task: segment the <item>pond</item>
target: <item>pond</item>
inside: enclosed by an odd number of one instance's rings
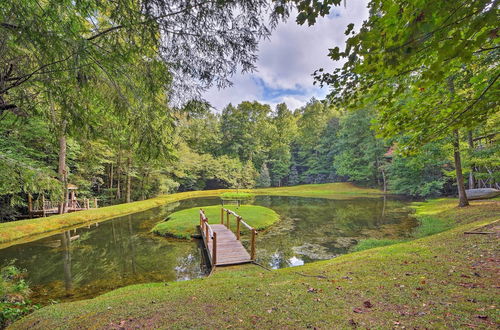
[[[200,239],[189,242],[153,236],[150,231],[154,224],[166,218],[170,213],[187,208],[220,204],[220,198],[191,199],[75,229],[28,243],[16,245],[0,250],[0,258],[2,265],[14,259],[14,264],[27,271],[30,286],[33,290],[32,301],[46,304],[52,301],[68,301],[88,298],[130,284],[187,280],[205,276],[210,272]],[[362,238],[399,238],[408,236],[417,224],[413,217],[406,201],[392,198],[359,198],[347,200],[296,197],[256,196],[252,203],[274,209],[281,217],[280,222],[257,236],[257,261],[272,269],[301,265],[308,262],[333,258],[346,253]],[[196,214],[194,223],[198,224]]]

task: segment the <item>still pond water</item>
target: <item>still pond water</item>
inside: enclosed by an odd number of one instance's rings
[[[32,301],[45,304],[52,300],[61,301],[84,299],[124,286],[138,283],[186,280],[205,276],[208,272],[207,262],[200,239],[189,242],[153,236],[150,231],[154,224],[166,218],[170,213],[187,208],[220,204],[220,198],[195,198],[95,224],[58,234],[32,242],[13,246],[0,251],[1,265],[15,259],[15,265],[27,271],[29,284],[33,290]],[[281,221],[257,237],[257,261],[273,269],[301,265],[312,261],[328,259],[347,253],[361,238],[398,238],[408,236],[418,223],[411,217],[407,202],[389,198],[359,198],[348,200],[294,197],[266,196],[256,196],[252,204],[273,208],[281,217]],[[193,214],[194,224],[197,224],[197,214]]]

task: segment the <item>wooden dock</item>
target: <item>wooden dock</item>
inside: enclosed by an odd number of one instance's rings
[[[255,243],[257,231],[246,223],[241,217],[232,211],[222,208],[221,211],[221,224],[209,224],[208,219],[205,215],[203,210],[200,210],[200,228],[204,244],[212,267],[219,266],[223,266],[253,262],[255,259]],[[251,250],[249,254],[242,244],[240,239],[241,225],[249,229],[251,233]],[[230,226],[230,215],[236,216],[236,234],[231,231]],[[224,225],[224,214],[226,214],[227,221]]]

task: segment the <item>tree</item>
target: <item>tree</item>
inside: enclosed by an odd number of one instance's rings
[[[297,169],[295,165],[292,165],[291,167],[289,176],[288,181],[288,185],[292,186],[296,185],[300,183],[299,179],[299,175]]]
[[[269,138],[268,136],[269,150],[268,164],[270,165],[270,172],[272,185],[277,186],[282,186],[282,181],[289,173],[291,162],[291,142],[295,139],[297,132],[296,119],[291,111],[287,107],[285,103],[277,104],[276,110],[272,117],[271,124],[271,130]]]
[[[265,188],[270,187],[271,183],[271,180],[268,167],[267,166],[265,163],[263,163],[261,168],[259,176],[256,181],[256,187],[261,188]]]
[[[363,104],[368,104],[377,110],[378,131],[386,138],[404,134],[410,136],[406,147],[418,148],[428,142],[448,136],[455,136],[455,165],[461,206],[467,205],[461,173],[460,153],[458,149],[457,130],[477,127],[498,108],[498,99],[493,91],[498,88],[499,69],[495,64],[498,60],[497,1],[482,0],[464,3],[460,2],[438,2],[429,0],[403,3],[385,0],[372,0],[370,4],[370,18],[363,25],[358,33],[353,32],[354,25],[350,24],[346,32],[350,37],[343,52],[337,47],[330,50],[330,57],[334,60],[346,60],[345,64],[331,73],[316,72],[316,77],[321,84],[328,84],[332,89],[330,96],[332,102],[358,108]]]
[[[449,165],[444,148],[445,142],[443,141],[429,142],[418,151],[410,155],[405,156],[398,153],[398,143],[393,150],[392,162],[388,165],[389,185],[392,192],[414,196],[426,197],[440,195],[447,180],[443,173],[444,168]]]
[[[325,130],[331,117],[333,117],[334,113],[333,109],[322,102],[313,98],[302,108],[295,113],[298,117],[297,122],[298,131],[295,142],[295,147],[296,151],[295,156],[296,166],[301,178],[301,182],[306,183],[318,183],[325,182],[329,172],[321,165],[321,156],[320,143],[321,137]]]
[[[334,167],[339,175],[347,177],[352,181],[364,183],[381,185],[381,175],[380,168],[384,154],[386,149],[382,140],[376,138],[374,131],[370,129],[372,115],[372,111],[365,109],[350,112],[341,118],[337,144],[337,152],[334,158]]]
[[[143,54],[144,49],[154,49],[157,57],[169,65],[169,74],[174,76],[173,83],[174,89],[184,94],[214,85],[221,87],[227,86],[231,76],[239,65],[245,71],[253,69],[259,40],[268,37],[271,30],[286,13],[275,10],[278,5],[263,0],[251,1],[192,1],[188,0],[178,1],[174,5],[167,1],[157,0],[98,2],[87,0],[72,3],[53,0],[38,3],[8,0],[0,4],[0,27],[3,38],[0,48],[0,68],[5,74],[0,75],[0,111],[26,111],[30,108],[26,102],[37,94],[23,92],[32,89],[39,90],[38,82],[45,77],[49,79],[61,72],[73,72],[82,80],[86,79],[84,70],[104,71],[112,77],[121,70],[121,65],[130,61],[132,54]],[[198,87],[192,86],[194,82],[199,82]],[[185,87],[191,83],[191,88]]]
[[[269,105],[265,105],[255,101],[253,102],[244,101],[235,107],[230,104],[223,110],[221,117],[221,128],[223,139],[221,148],[223,153],[232,157],[237,157],[243,162],[252,161],[255,167],[259,168],[267,157],[268,149],[266,146],[270,132],[271,126],[268,121],[268,117],[271,112]]]

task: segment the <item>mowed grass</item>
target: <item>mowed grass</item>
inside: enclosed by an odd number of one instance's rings
[[[231,189],[222,189],[220,190],[215,190],[184,192],[168,195],[164,195],[154,198],[146,200],[77,212],[40,218],[16,221],[4,223],[0,223],[0,248],[4,248],[12,245],[41,238],[45,236],[51,235],[58,231],[66,230],[70,228],[96,222],[104,221],[111,218],[142,211],[169,203],[191,198],[201,197],[218,196],[224,193],[234,193],[235,191]],[[348,198],[370,196],[375,196],[380,194],[380,190],[360,188],[348,183],[329,183],[331,184],[309,185],[303,185],[299,186],[246,190],[242,192],[263,195],[299,196],[306,197],[341,198]]]
[[[250,199],[256,195],[252,193],[242,192],[227,192],[221,194],[221,199],[226,200],[246,200]]]
[[[11,329],[98,328],[192,328],[202,329],[225,328],[294,328],[314,328],[323,329],[360,327],[381,329],[402,328],[496,328],[499,322],[498,303],[498,235],[465,235],[464,232],[473,230],[494,231],[500,208],[498,201],[472,203],[471,207],[460,209],[455,207],[457,201],[440,200],[418,205],[417,215],[458,222],[458,226],[450,230],[412,241],[350,254],[330,260],[308,264],[304,266],[271,271],[252,265],[218,269],[211,277],[183,282],[142,284],[122,288],[89,300],[47,306],[13,324]]]
[[[158,235],[183,239],[190,239],[192,235],[196,233],[196,226],[199,225],[199,207],[196,207],[176,212],[170,215],[167,220],[159,223],[151,230]],[[229,209],[235,212],[242,217],[245,222],[257,230],[262,230],[267,228],[279,220],[279,215],[271,209],[262,206],[246,205],[241,205],[243,206],[230,208]],[[210,224],[221,224],[221,206],[208,206],[202,208]],[[234,216],[230,214],[230,226],[234,231],[236,228],[236,220]],[[227,223],[227,217],[224,213],[224,223]],[[240,226],[242,232],[246,229],[243,225]]]

